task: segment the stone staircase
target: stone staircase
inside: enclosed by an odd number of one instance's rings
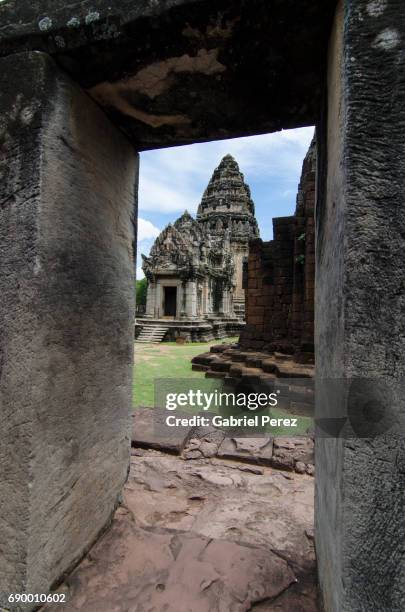
[[[251,376],[255,374],[260,377],[270,375],[274,378],[313,378],[314,374],[314,366],[307,364],[301,364],[294,361],[292,356],[279,353],[267,353],[249,350],[242,350],[233,345],[222,344],[211,347],[210,351],[196,356],[192,360],[192,369],[196,371],[205,371],[208,378],[223,378],[231,376],[241,377],[245,375]]]
[[[245,319],[245,299],[236,298],[234,299],[234,303],[233,305],[235,314],[238,318],[239,319],[244,321]]]
[[[148,325],[143,325],[139,334],[135,341],[138,343],[158,343],[162,342],[169,328],[164,326]]]
[[[296,414],[312,416],[314,407],[314,365],[296,363],[292,356],[280,353],[267,353],[248,350],[243,350],[236,345],[223,344],[210,347],[210,351],[196,356],[192,360],[192,370],[204,372],[207,378],[222,379],[226,386],[235,388],[241,385],[253,390],[268,389],[284,389],[287,403],[282,402],[281,406],[289,409],[293,408]]]

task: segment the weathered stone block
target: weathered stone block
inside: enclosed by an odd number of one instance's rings
[[[402,198],[405,191],[404,156],[405,126],[405,56],[403,50],[405,15],[402,3],[358,0],[354,2],[340,2],[330,46],[328,77],[328,111],[323,130],[319,193],[324,194],[317,204],[316,358],[317,381],[317,418],[333,420],[348,414],[348,395],[345,389],[334,393],[327,379],[370,379],[357,400],[366,395],[368,405],[355,407],[368,412],[382,403],[378,391],[386,389],[395,394],[402,387],[405,370],[404,304],[403,281],[405,274],[404,240],[405,212]],[[403,425],[400,430],[363,438],[358,433],[328,438],[318,429],[316,445],[316,542],[320,582],[327,612],[351,612],[363,610],[402,610],[405,602],[404,559],[405,524],[404,519],[404,442]],[[397,418],[404,414],[403,390],[396,405],[385,392],[384,409],[398,410]]]
[[[137,407],[133,413],[131,442],[134,447],[145,447],[163,450],[173,453],[180,454],[191,431],[192,427],[184,426],[170,427],[166,424],[166,420],[168,413],[165,409],[157,408]],[[190,416],[185,413],[175,413],[178,418]]]
[[[273,447],[272,439],[270,437],[246,438],[232,438],[226,437],[218,449],[218,456],[221,457],[231,459],[242,459],[245,461],[251,461],[255,463],[270,464],[271,462]]]
[[[113,127],[99,108],[43,53],[14,55],[0,60],[1,155],[0,160],[0,318],[2,327],[0,339],[0,394],[2,433],[0,440],[0,539],[1,545],[0,592],[44,593],[83,553],[109,521],[116,507],[129,465],[131,385],[133,344],[133,214],[137,159],[126,139]]]

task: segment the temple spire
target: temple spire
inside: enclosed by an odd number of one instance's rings
[[[244,180],[244,176],[240,170],[237,162],[231,154],[227,154],[222,159],[220,163],[214,171],[199,205],[197,218],[201,215],[205,215],[213,211],[218,209],[219,206],[223,208],[224,212],[229,211],[247,214],[254,215],[254,205],[251,196],[250,189]]]
[[[247,239],[259,236],[255,213],[255,209],[249,186],[245,182],[244,177],[235,158],[230,154],[226,154],[213,173],[198,208],[197,220],[205,224],[207,230],[213,227],[213,218],[217,216],[220,228],[225,226],[232,230],[231,233],[245,234]]]

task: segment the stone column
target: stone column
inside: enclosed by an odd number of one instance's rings
[[[222,309],[223,313],[228,318],[231,314],[231,308],[230,291],[228,287],[225,287],[223,291],[223,299],[222,303],[223,303]]]
[[[187,318],[196,318],[197,314],[197,283],[194,281],[188,281],[185,291],[186,291],[186,304],[185,309]]]
[[[181,286],[180,285],[178,289],[180,292],[180,302],[181,306],[180,313],[180,318],[185,318],[187,315],[186,308],[187,310],[187,285],[186,281],[182,281]]]
[[[405,57],[404,52],[405,12],[400,1],[347,0],[339,4],[330,45],[328,76],[328,112],[321,133],[317,219],[316,326],[317,417],[335,419],[349,413],[347,389],[338,384],[334,395],[325,381],[329,378],[355,380],[364,378],[377,380],[364,385],[352,407],[357,408],[367,398],[366,416],[376,415],[375,408],[389,411],[395,408],[399,419],[404,405],[393,400],[405,374],[405,252],[404,248],[405,222],[404,194],[405,190]],[[405,451],[403,429],[395,428],[388,435],[383,422],[380,434],[366,438],[357,436],[325,439],[318,427],[316,447],[316,539],[320,583],[326,612],[401,611],[405,600],[404,561]],[[329,430],[340,423],[329,420]],[[381,389],[386,393],[381,402]]]
[[[164,289],[162,285],[162,282],[160,278],[158,278],[155,283],[155,287],[154,318],[162,318],[164,315]]]
[[[156,298],[156,283],[152,281],[148,281],[147,289],[146,312],[145,311],[146,316],[152,318],[155,316]]]
[[[203,303],[202,310],[202,317],[206,317],[209,313],[209,293],[208,280],[209,279],[205,278],[203,284],[203,292],[202,305]]]
[[[63,74],[45,53],[25,53],[0,59],[0,204],[0,404],[2,429],[0,439],[0,539],[1,545],[0,592],[45,593],[85,552],[109,522],[120,497],[129,463],[134,307],[133,223],[137,157],[123,135],[113,126],[98,107]]]
[[[213,312],[213,290],[212,292],[213,283],[211,278],[209,278],[207,282],[207,312],[209,316],[212,316]]]
[[[234,292],[235,298],[241,301],[245,298],[245,293],[243,287],[243,262],[244,258],[248,255],[249,249],[248,244],[238,243],[233,243],[233,252],[235,267],[234,277],[233,281],[235,285],[235,289]]]

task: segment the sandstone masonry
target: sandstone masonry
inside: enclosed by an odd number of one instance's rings
[[[272,352],[276,351],[294,355],[297,361],[314,362],[314,286],[315,262],[314,217],[316,169],[316,143],[314,139],[304,161],[302,175],[298,191],[296,211],[294,216],[273,219],[274,240],[267,242],[258,239],[251,241],[247,269],[245,273],[246,307],[246,326],[242,332],[240,342],[242,348]]]
[[[187,211],[173,224],[169,224],[157,238],[148,257],[143,256],[143,270],[148,281],[147,300],[145,317],[137,320],[136,336],[144,340],[146,330],[160,329],[169,338],[183,337],[188,340],[208,340],[238,333],[243,325],[245,309],[245,292],[243,286],[243,266],[249,252],[249,240],[258,238],[259,233],[251,194],[237,163],[231,155],[226,155],[215,170],[203,195],[195,220]]]

